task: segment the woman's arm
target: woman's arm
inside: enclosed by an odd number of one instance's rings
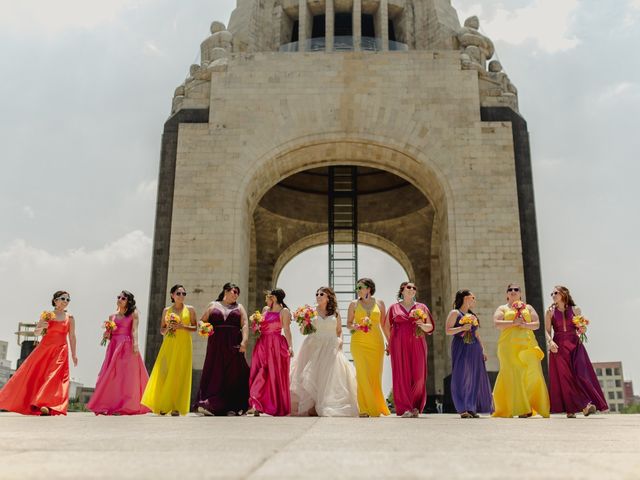
[[[487,361],[487,357],[482,340],[481,339],[479,331],[479,327],[475,332],[475,336],[477,340],[480,344],[482,349],[483,354],[483,358],[485,362]]]
[[[424,332],[428,334],[432,333],[435,327],[433,317],[430,311],[426,305],[422,305],[425,307],[425,312],[427,316],[428,317],[426,322],[417,321],[416,323],[422,330]]]
[[[78,361],[76,351],[76,343],[77,345],[75,330],[75,321],[74,317],[70,315],[69,318],[70,323],[68,336],[70,345],[71,353],[73,363],[77,368]]]
[[[168,331],[169,330],[167,324],[166,326],[165,320],[167,313],[169,309],[168,307],[165,307],[161,315],[160,324],[160,332],[164,337]]]
[[[502,329],[514,326],[514,322],[504,320],[504,311],[501,306],[496,309],[496,310],[493,316],[495,328]]]
[[[537,330],[540,326],[540,321],[539,317],[537,313],[533,307],[527,304],[526,308],[528,309],[531,316],[531,322],[523,322],[519,326],[526,329],[533,330]]]
[[[239,351],[243,353],[246,352],[246,349],[248,341],[248,318],[247,313],[245,309],[242,305],[239,305],[240,310],[241,314],[241,325],[242,339],[240,345]]]
[[[347,325],[348,329],[353,331],[354,327],[355,307],[357,303],[356,299],[349,304],[348,311]]]
[[[391,337],[391,318],[393,309],[394,309],[393,305],[392,305],[387,312],[385,316],[386,317],[382,317],[382,330],[387,342],[389,342]]]
[[[282,310],[280,314],[284,332],[284,335],[288,345],[290,356],[294,357],[293,356],[293,349],[291,333],[290,327],[291,319],[291,315],[290,310],[286,308]]]
[[[463,332],[471,330],[472,326],[470,324],[466,324],[458,327],[454,327],[456,321],[458,316],[458,310],[452,310],[449,314],[446,321],[446,335],[454,335]]]
[[[552,332],[552,321],[553,311],[551,307],[545,312],[545,333],[547,348],[552,353],[557,353],[558,349],[557,344],[553,341]]]
[[[336,317],[336,334],[338,338],[342,338],[342,323],[340,314],[337,310],[335,315]]]
[[[132,350],[134,354],[139,353],[138,336],[139,315],[137,310],[133,311],[132,329],[131,333],[132,345]]]

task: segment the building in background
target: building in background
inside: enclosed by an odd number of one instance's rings
[[[625,384],[624,380],[622,362],[600,362],[592,364],[594,368],[600,384],[603,390],[606,399],[612,412],[619,412],[632,401],[632,396],[626,399],[625,392]]]
[[[7,360],[8,348],[8,341],[0,341],[0,389],[8,382],[9,378],[13,375],[14,371],[11,367],[11,361]]]
[[[634,396],[633,383],[632,381],[624,381],[623,386],[624,384],[624,390],[625,406],[631,405],[631,404],[636,404]]]

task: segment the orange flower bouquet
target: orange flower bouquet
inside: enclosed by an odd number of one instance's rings
[[[517,301],[512,304],[512,308],[516,311],[514,319],[520,317],[526,323],[527,321],[525,316],[523,312],[527,310],[526,304],[521,301]]]
[[[111,340],[113,331],[117,329],[117,325],[115,321],[111,318],[107,319],[103,324],[104,331],[100,345],[105,346]]]
[[[207,338],[213,335],[214,329],[210,322],[199,322],[198,329],[198,334],[199,336]]]
[[[313,319],[317,318],[317,313],[316,309],[308,305],[298,308],[294,313],[294,320],[298,323],[300,330],[303,335],[308,335],[316,332],[316,327],[313,323]]]
[[[577,334],[579,335],[580,341],[581,343],[585,343],[588,340],[586,334],[587,328],[590,322],[586,318],[581,315],[574,315],[572,322],[575,325]]]
[[[43,321],[48,322],[54,320],[56,316],[54,312],[50,311],[43,311],[40,316],[40,320]],[[44,336],[45,335],[47,331],[47,327],[44,327],[41,332],[40,336]]]
[[[463,334],[463,340],[465,344],[470,344],[474,342],[473,327],[477,327],[479,324],[477,317],[475,315],[467,313],[467,314],[463,315],[459,322],[460,325],[466,325],[468,324],[472,326],[472,330],[466,331]]]
[[[254,333],[255,335],[259,337],[261,332],[260,331],[260,326],[263,321],[263,316],[261,312],[257,310],[256,310],[254,314],[252,314],[249,318],[251,329]]]
[[[181,320],[179,316],[174,313],[168,313],[165,317],[165,325],[164,325],[167,330],[165,336],[170,337],[175,337],[175,332],[176,328],[175,324],[180,323]]]
[[[426,324],[429,319],[429,314],[422,309],[416,308],[411,312],[410,316],[415,322],[419,321]],[[416,337],[424,336],[425,332],[416,323],[415,334]]]

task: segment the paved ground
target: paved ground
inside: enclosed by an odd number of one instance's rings
[[[522,419],[490,419],[464,420],[452,415],[432,415],[415,419],[388,418],[374,419],[284,418],[210,418],[191,416],[179,418],[148,416],[128,417],[100,417],[79,413],[63,417],[37,418],[0,412],[0,479],[170,479],[243,478],[258,479],[341,478],[472,478],[529,479],[543,480],[554,478],[640,479],[640,415],[600,415],[572,420],[563,417]]]

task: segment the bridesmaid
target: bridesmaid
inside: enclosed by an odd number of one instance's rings
[[[196,314],[193,306],[183,304],[187,293],[184,287],[179,284],[173,286],[170,291],[173,305],[164,309],[161,318],[161,333],[164,338],[142,398],[141,403],[151,409],[154,413],[162,415],[169,413],[173,416],[186,415],[189,411],[192,375],[192,341],[191,334],[197,329]],[[171,314],[175,314],[179,320],[168,320]]]
[[[451,392],[455,408],[462,418],[479,418],[478,413],[493,413],[493,400],[485,363],[487,359],[478,329],[479,325],[461,324],[461,319],[466,315],[472,315],[477,321],[477,317],[472,310],[476,303],[476,299],[472,292],[464,288],[456,293],[453,309],[449,314],[446,323],[446,333],[453,336],[451,347],[452,367]],[[465,335],[469,336],[465,342]]]
[[[111,415],[131,415],[144,414],[151,411],[140,403],[142,396],[148,381],[148,375],[139,351],[138,342],[138,332],[139,318],[134,296],[131,292],[123,290],[117,298],[117,312],[109,317],[118,326],[113,332],[105,353],[105,358],[96,383],[95,391],[87,405],[88,409],[96,414]]]
[[[249,369],[245,356],[248,339],[248,323],[246,311],[242,305],[237,302],[241,289],[235,284],[226,282],[216,301],[212,302],[202,316],[201,321],[209,323],[213,326],[213,334],[208,338],[207,349],[200,385],[195,406],[198,412],[207,415],[226,415],[230,416],[241,415],[248,410],[249,384]]]
[[[515,416],[526,419],[537,413],[546,418],[549,417],[550,406],[548,393],[540,362],[545,357],[532,332],[540,327],[538,313],[529,305],[524,304],[521,310],[514,308],[514,304],[521,301],[521,290],[518,284],[510,284],[507,288],[507,304],[498,307],[494,315],[494,325],[501,330],[497,351],[500,367],[493,393],[495,408],[493,416],[509,418]]]
[[[429,335],[433,333],[434,323],[430,312],[427,306],[415,301],[417,290],[414,282],[401,282],[398,294],[398,302],[390,307],[383,327],[386,336],[389,340],[389,351],[391,359],[393,386],[393,396],[397,415],[406,418],[417,418],[424,408],[427,398],[426,392],[427,366],[427,343],[424,335],[416,335],[416,328]],[[420,309],[427,317],[425,322],[415,319],[411,314]]]
[[[0,392],[0,409],[28,415],[66,415],[69,401],[69,345],[74,366],[77,366],[75,324],[75,318],[65,311],[71,299],[67,291],[58,291],[53,294],[52,303],[54,309],[49,320],[39,319],[34,333],[39,336],[46,328],[46,333],[40,343],[22,364]]]
[[[264,413],[274,416],[288,416],[291,410],[289,370],[290,366],[290,359],[293,355],[292,341],[290,328],[291,314],[287,306],[284,302],[285,292],[277,288],[266,294],[266,306],[263,310],[263,320],[260,326],[260,335],[254,348],[251,364],[249,385],[250,389],[249,401],[250,409],[247,413],[257,416]]]
[[[587,416],[596,412],[608,410],[608,406],[585,347],[580,340],[573,321],[574,316],[582,314],[580,308],[576,306],[568,289],[563,286],[556,286],[551,295],[554,303],[546,312],[545,320],[547,347],[550,352],[549,365],[551,408],[552,413],[566,413],[568,418],[575,418],[577,412],[582,411],[583,415]],[[553,340],[550,334],[553,327]]]
[[[335,293],[330,287],[320,287],[316,292],[316,302],[317,316],[313,321],[316,332],[306,336],[298,354],[293,362],[291,370],[291,391],[293,414],[303,416],[344,416],[353,417],[358,415],[356,378],[354,369],[344,355],[342,349],[342,322]]]
[[[380,326],[381,319],[385,318],[385,306],[383,301],[374,298],[375,284],[370,278],[363,278],[357,281],[356,289],[358,298],[349,304],[347,326],[352,331],[351,344],[351,353],[355,364],[360,417],[376,417],[390,414],[382,389],[382,372],[385,347],[382,332]],[[365,316],[371,320],[371,329],[367,332],[357,328],[362,325]]]

